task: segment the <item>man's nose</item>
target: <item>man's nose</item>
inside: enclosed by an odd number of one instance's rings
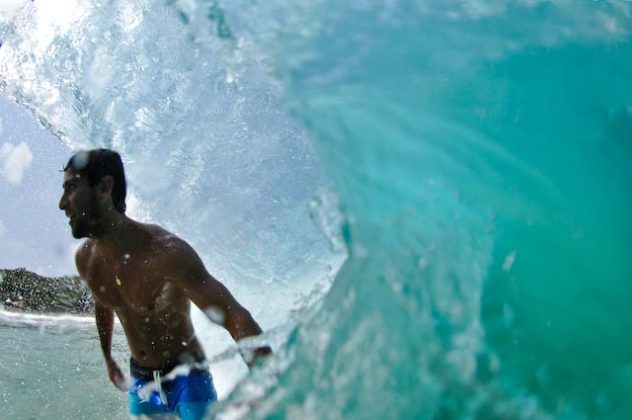
[[[61,210],[65,210],[67,207],[67,200],[65,194],[61,197],[59,204],[59,209]]]

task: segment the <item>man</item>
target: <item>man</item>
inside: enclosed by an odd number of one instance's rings
[[[67,214],[74,238],[88,238],[76,252],[76,267],[94,295],[96,323],[109,377],[119,390],[128,391],[130,413],[134,416],[175,413],[182,418],[203,418],[209,404],[217,398],[200,343],[195,336],[190,316],[190,300],[211,316],[212,320],[225,327],[236,341],[246,337],[260,334],[261,330],[248,311],[239,304],[227,289],[207,272],[199,256],[186,242],[158,226],[134,221],[125,215],[126,181],[122,162],[118,153],[104,148],[78,153],[71,157],[64,169],[63,193],[58,207]],[[131,352],[130,370],[133,381],[129,389],[124,375],[111,355],[111,342],[115,312],[122,324]],[[255,350],[253,360],[246,360],[250,367],[260,357],[271,352],[267,346]],[[184,365],[189,367],[189,374],[176,375],[173,368]]]

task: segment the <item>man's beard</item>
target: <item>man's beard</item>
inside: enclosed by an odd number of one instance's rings
[[[71,226],[73,237],[77,239],[89,237],[97,237],[104,233],[104,229],[100,222],[102,218],[103,213],[102,209],[98,206],[96,195],[92,195],[89,200],[89,202],[82,214],[76,216]]]

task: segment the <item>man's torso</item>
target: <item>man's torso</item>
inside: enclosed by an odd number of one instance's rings
[[[112,308],[117,314],[124,329],[133,358],[143,366],[159,368],[174,364],[180,356],[201,351],[201,346],[195,337],[190,318],[190,303],[183,290],[174,283],[174,279],[169,276],[169,268],[165,261],[165,255],[171,251],[170,242],[175,238],[160,228],[143,225],[144,234],[140,245],[131,251],[105,257],[89,239],[86,243],[89,252],[85,272],[85,279],[96,300],[103,305]]]

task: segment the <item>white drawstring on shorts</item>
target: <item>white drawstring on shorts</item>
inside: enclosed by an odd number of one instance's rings
[[[168,406],[168,402],[165,394],[162,387],[162,381],[160,371],[154,369],[153,373],[154,383],[159,394],[161,402],[162,402],[164,406]]]

